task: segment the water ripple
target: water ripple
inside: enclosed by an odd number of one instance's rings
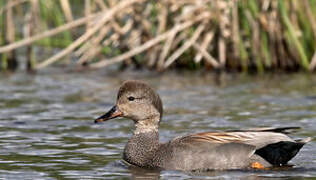
[[[94,124],[93,119],[110,109],[116,98],[116,92],[118,87],[126,77],[133,78],[141,77],[155,87],[163,100],[165,111],[160,130],[160,139],[165,142],[177,136],[204,131],[236,129],[263,126],[302,126],[302,130],[293,135],[298,138],[303,138],[309,136],[314,137],[316,133],[316,124],[315,77],[306,77],[300,74],[275,77],[227,76],[226,82],[220,85],[213,81],[213,75],[200,76],[189,74],[162,74],[158,79],[133,72],[121,72],[117,74],[101,72],[82,72],[65,73],[52,70],[35,76],[17,73],[5,79],[0,77],[0,179],[63,179],[67,178],[80,179],[120,179],[124,178],[163,179],[220,179],[243,178],[250,179],[265,178],[293,178],[316,177],[315,140],[305,146],[299,154],[293,159],[292,163],[297,165],[294,169],[283,171],[224,171],[201,174],[184,173],[177,171],[151,171],[128,166],[121,161],[121,155],[125,144],[133,131],[133,122],[126,119],[113,120],[102,124]]]

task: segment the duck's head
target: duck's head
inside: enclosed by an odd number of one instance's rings
[[[131,119],[137,124],[158,125],[163,113],[163,109],[161,100],[159,96],[150,86],[143,82],[134,80],[130,80],[124,82],[119,89],[117,97],[116,104],[112,108],[112,109],[105,114],[101,116],[95,120],[96,123],[112,119],[118,117],[123,117]]]

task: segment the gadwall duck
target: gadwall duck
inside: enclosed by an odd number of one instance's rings
[[[95,120],[96,123],[119,117],[124,117],[133,120],[136,127],[132,136],[125,147],[123,155],[123,159],[130,164],[140,167],[153,169],[154,168],[174,170],[192,171],[224,169],[265,168],[286,165],[310,139],[294,140],[286,135],[287,131],[294,127],[278,128],[262,128],[246,130],[221,132],[209,132],[194,134],[176,138],[166,143],[160,143],[159,140],[158,128],[163,114],[163,109],[162,102],[159,96],[150,86],[143,82],[134,80],[130,80],[123,83],[119,90],[116,105],[108,112]]]

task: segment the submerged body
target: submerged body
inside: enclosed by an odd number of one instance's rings
[[[176,138],[166,143],[159,143],[159,137],[158,128],[163,112],[162,103],[158,94],[145,83],[138,81],[126,81],[120,88],[117,99],[117,103],[109,112],[94,121],[99,122],[117,117],[124,117],[134,120],[136,128],[133,135],[129,140],[124,150],[123,159],[133,165],[146,168],[155,168],[190,171],[195,170],[228,169],[258,168],[284,165],[297,154],[300,149],[309,139],[294,141],[285,134],[287,130],[294,128],[270,128],[246,130],[226,132],[209,132],[190,135]]]

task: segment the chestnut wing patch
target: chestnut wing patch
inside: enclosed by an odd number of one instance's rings
[[[191,141],[200,141],[212,143],[230,143],[232,142],[241,143],[253,140],[254,138],[255,137],[253,133],[237,132],[218,133],[216,132],[208,132],[204,133],[200,133],[182,137],[182,141],[188,140]]]

